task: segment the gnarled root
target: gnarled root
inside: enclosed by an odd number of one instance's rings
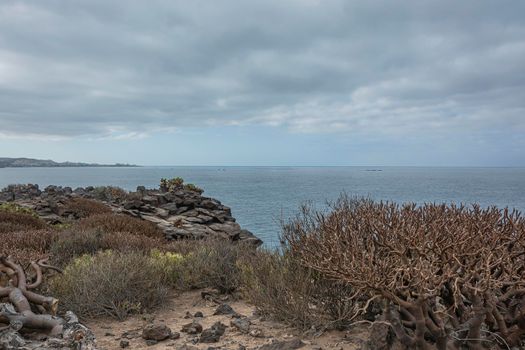
[[[10,280],[7,286],[0,288],[0,298],[7,298],[8,303],[0,304],[0,323],[9,324],[12,329],[19,330],[23,328],[42,330],[47,331],[50,336],[62,334],[64,320],[55,316],[59,302],[55,298],[42,296],[29,290],[38,287],[42,281],[42,266],[44,261],[34,262],[30,263],[36,274],[36,280],[32,283],[28,285],[25,273],[21,266],[5,256],[0,256],[0,273],[6,274]],[[41,306],[51,314],[36,314],[32,311],[30,303]]]

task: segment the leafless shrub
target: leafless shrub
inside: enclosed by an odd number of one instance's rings
[[[419,207],[411,204],[401,206],[391,203],[377,203],[370,200],[351,200],[344,197],[333,206],[331,213],[325,214],[304,209],[302,217],[291,221],[285,228],[284,236],[291,248],[292,254],[306,266],[352,285],[358,292],[385,300],[388,304],[385,315],[400,342],[408,348],[429,349],[458,349],[466,347],[478,350],[488,345],[505,349],[520,345],[525,334],[525,230],[525,221],[518,212],[493,208],[481,209],[477,206],[470,207],[428,204]]]
[[[161,231],[154,223],[120,214],[100,214],[98,215],[94,215],[78,221],[74,226],[80,229],[98,229],[103,232],[128,232],[133,234],[159,238],[164,236]]]
[[[65,269],[63,274],[53,279],[50,283],[50,288],[53,294],[60,299],[65,309],[71,310],[85,318],[92,318],[102,316],[109,316],[121,320],[134,313],[138,313],[152,310],[166,301],[168,293],[161,270],[149,256],[135,252],[122,253],[108,251],[99,253],[93,256],[85,255],[76,259]]]

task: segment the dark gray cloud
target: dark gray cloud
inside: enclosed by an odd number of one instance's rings
[[[477,0],[407,1],[264,0],[258,1],[107,1],[35,0],[31,1],[3,1],[0,6],[0,136],[25,135],[71,136],[88,135],[118,137],[189,126],[258,124],[281,126],[297,132],[315,132],[404,133],[413,131],[459,129],[499,130],[525,128],[525,1],[481,1]]]

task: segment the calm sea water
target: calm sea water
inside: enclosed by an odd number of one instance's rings
[[[233,214],[241,225],[253,232],[271,246],[278,243],[280,217],[287,218],[296,213],[300,204],[308,200],[321,207],[328,200],[335,200],[342,191],[358,196],[368,196],[375,199],[422,203],[431,202],[479,203],[484,206],[492,205],[513,207],[525,212],[525,168],[449,168],[393,167],[368,168],[362,167],[150,167],[134,168],[0,168],[0,187],[15,183],[36,183],[43,187],[52,184],[75,187],[93,185],[115,185],[131,191],[139,185],[156,188],[160,178],[180,177],[205,189],[205,195],[217,198],[232,208]]]

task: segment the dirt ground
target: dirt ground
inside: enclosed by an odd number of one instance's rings
[[[300,349],[318,350],[322,349],[353,350],[361,349],[369,332],[366,327],[358,327],[346,332],[330,332],[317,336],[308,335],[290,327],[254,315],[255,308],[243,301],[224,300],[237,313],[248,317],[252,324],[251,326],[252,334],[244,334],[231,325],[232,315],[213,315],[218,305],[217,301],[206,300],[202,298],[201,291],[193,291],[174,296],[169,304],[154,314],[135,316],[121,322],[111,319],[100,319],[86,323],[96,333],[99,349],[105,350],[121,349],[120,342],[124,340],[130,343],[127,349],[146,349],[150,350],[171,349],[177,350],[186,344],[199,349],[216,349],[235,350],[242,349],[241,345],[250,350],[277,341],[284,341],[299,338],[307,345]],[[219,320],[228,327],[225,333],[216,344],[203,344],[197,343],[198,335],[191,335],[181,332],[182,325],[191,323],[192,319],[198,322],[206,329]],[[153,321],[166,324],[174,332],[180,332],[180,338],[175,340],[169,339],[153,345],[147,345],[145,340],[141,338],[142,327]],[[193,315],[199,311],[205,316],[201,318],[188,318],[187,313]]]

